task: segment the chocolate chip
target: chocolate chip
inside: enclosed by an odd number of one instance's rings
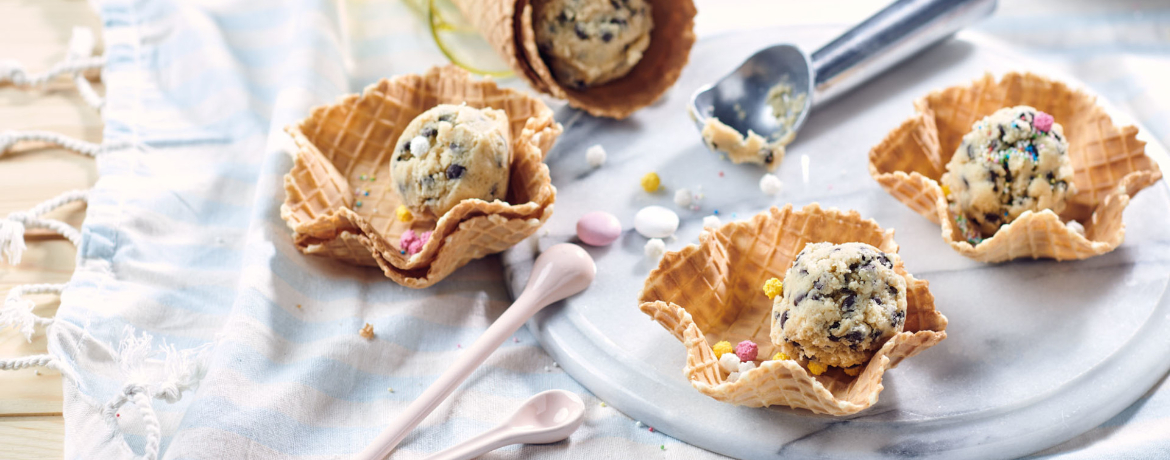
[[[413,159],[414,156],[409,152],[404,152],[406,153],[402,153],[397,157],[396,161],[407,161]]]
[[[865,334],[862,332],[857,330],[853,330],[844,336],[845,340],[852,343],[859,343],[865,338]]]
[[[824,284],[823,279],[819,279],[815,281],[814,282],[814,289],[815,289],[819,290],[824,289]]]
[[[902,324],[905,320],[906,312],[904,311],[896,311],[893,315],[893,323],[895,327]]]
[[[878,305],[880,305],[882,304],[882,300],[877,296],[873,296],[872,295],[871,300]]]
[[[768,152],[764,158],[765,165],[766,164],[770,164],[775,160],[773,152],[769,151]]]
[[[449,144],[449,150],[457,153],[462,152],[463,148],[462,146],[455,142],[453,142]]]
[[[431,176],[424,176],[421,181],[424,188],[429,188],[434,186],[435,181],[433,177]]]
[[[498,184],[493,184],[492,188],[490,192],[492,198],[497,198],[498,188]]]
[[[967,152],[969,159],[970,160],[974,160],[974,155],[973,144],[968,143],[967,146]]]
[[[1000,215],[995,213],[986,213],[984,216],[985,221],[990,223],[994,223],[999,222],[1000,218]]]
[[[808,296],[808,292],[806,291],[798,295],[793,301],[793,305],[796,305],[800,303]]]
[[[628,25],[628,21],[622,18],[613,18],[608,21],[612,24],[618,25],[623,27]]]
[[[446,175],[447,179],[459,179],[463,174],[466,168],[458,164],[451,164],[446,170]]]
[[[893,265],[889,258],[884,254],[879,254],[878,259],[882,265],[886,266],[888,268],[893,268]]]
[[[603,40],[602,41],[607,43],[611,41],[613,39],[613,35],[611,32],[607,31],[602,33],[603,34],[599,37]]]
[[[809,273],[807,269],[803,268],[800,269],[800,274],[803,275],[809,275]]]
[[[783,328],[788,318],[788,310],[786,310],[781,314],[780,319],[780,327]]]
[[[561,11],[556,18],[558,22],[563,23],[570,21],[565,11]]]
[[[574,28],[576,34],[579,39],[584,40],[588,39],[589,37],[587,33],[581,23],[577,23]]]
[[[897,293],[897,291],[896,287],[892,285],[887,285],[887,289],[890,294],[891,295],[896,297]]]
[[[830,333],[828,337],[830,340],[835,342],[840,340],[840,337],[836,336],[832,334],[832,331],[840,327],[840,323],[841,322],[837,321],[830,325],[828,329]]]
[[[841,310],[848,312],[855,310],[856,296],[851,294],[843,298],[841,305]]]
[[[620,3],[616,0],[610,0],[611,5],[615,10],[619,10],[622,8],[621,7]]]
[[[428,126],[423,128],[420,132],[421,136],[429,138],[437,135],[437,129]]]
[[[404,152],[408,152],[410,149],[410,142],[408,141],[403,143],[400,149]]]
[[[447,114],[440,115],[437,119],[438,121],[443,122],[452,122],[454,118],[455,114],[451,113],[447,113]]]

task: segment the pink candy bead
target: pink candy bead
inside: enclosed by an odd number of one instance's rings
[[[621,234],[622,230],[620,222],[616,217],[609,213],[601,211],[594,211],[584,215],[577,221],[577,235],[580,240],[588,245],[597,246],[605,246],[614,242]]]
[[[1052,115],[1038,111],[1034,117],[1033,126],[1038,130],[1044,132],[1049,132],[1051,129],[1054,122]]]
[[[755,360],[758,354],[758,346],[753,342],[749,340],[745,340],[735,346],[735,354],[743,362],[751,361]]]
[[[431,230],[417,235],[413,230],[407,230],[401,235],[400,242],[400,248],[408,254],[412,255],[421,251],[423,247],[430,238],[432,234]]]

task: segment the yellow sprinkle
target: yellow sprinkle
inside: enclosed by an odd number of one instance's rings
[[[861,366],[854,366],[847,368],[843,369],[845,374],[849,375],[850,376],[858,376],[861,370]]]
[[[949,186],[944,184],[943,186],[942,184],[942,192],[944,195],[944,197],[949,197],[951,193]]]
[[[772,360],[788,360],[790,359],[785,353],[781,352],[777,352],[772,358]]]
[[[600,407],[607,407],[607,404],[604,402],[600,402]]]
[[[715,354],[717,359],[721,358],[725,353],[733,352],[733,346],[727,341],[720,341],[714,345],[713,350]]]
[[[641,180],[641,185],[644,190],[649,193],[655,192],[659,189],[661,184],[659,176],[654,172],[650,172],[645,175]]]
[[[404,222],[409,222],[413,220],[413,216],[411,212],[404,205],[400,205],[396,210],[396,214],[399,221]]]
[[[394,389],[392,387],[388,387],[388,392],[393,393],[394,393]]]
[[[815,376],[819,376],[827,370],[828,366],[815,361],[810,361],[807,366],[810,373]]]
[[[777,296],[783,294],[783,283],[777,278],[772,278],[767,280],[763,287],[763,292],[770,298],[768,299],[773,299]]]

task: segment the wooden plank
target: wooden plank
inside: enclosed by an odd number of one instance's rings
[[[0,443],[3,447],[3,457],[12,460],[30,460],[59,459],[63,458],[64,422],[62,416],[29,416],[25,417],[0,417]]]
[[[0,456],[13,460],[62,458],[65,425],[61,416],[62,381],[56,371],[27,369],[0,373]],[[63,58],[74,26],[87,26],[94,30],[100,43],[100,21],[85,0],[0,0],[0,28],[6,38],[0,41],[0,59],[17,59],[31,72],[42,71]],[[91,187],[98,177],[94,160],[63,149],[22,142],[15,150],[0,157],[0,216],[16,211],[24,211],[64,191]],[[0,130],[49,130],[92,142],[100,142],[102,129],[101,115],[85,103],[68,79],[62,79],[42,88],[29,89],[0,84]],[[14,267],[0,261],[0,297],[16,284],[65,282],[71,277],[76,252],[70,243],[51,233],[34,230],[27,234],[28,248],[20,265]],[[38,330],[31,344],[15,331],[5,330],[0,333],[0,357],[7,358],[44,353],[47,346],[43,330]],[[47,215],[78,227],[84,218],[86,206],[75,203]],[[55,313],[58,303],[56,295],[30,296],[37,304],[34,313],[49,316]],[[102,94],[101,84],[94,88]]]

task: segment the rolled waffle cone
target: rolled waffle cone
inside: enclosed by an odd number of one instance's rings
[[[915,279],[904,270],[892,232],[882,230],[873,220],[862,220],[856,211],[844,212],[811,204],[800,210],[773,208],[745,222],[734,222],[700,236],[700,243],[666,254],[648,278],[640,298],[640,309],[676,336],[688,350],[684,374],[695,389],[715,399],[737,405],[753,407],[783,405],[831,415],[853,414],[875,404],[883,387],[881,382],[884,371],[946,338],[947,318],[934,309],[934,300],[926,281]],[[761,289],[768,278],[782,278],[797,254],[809,242],[866,242],[890,254],[896,271],[907,280],[907,316],[903,331],[886,341],[855,378],[834,367],[817,377],[806,371],[807,362],[792,360],[768,360],[731,383],[726,382],[711,346],[724,339],[734,344],[746,339],[758,344],[760,358],[767,359],[780,350],[770,341],[772,302]]]
[[[690,50],[695,40],[693,29],[696,10],[691,0],[649,0],[654,24],[649,45],[638,64],[626,75],[608,83],[579,90],[563,85],[556,80],[540,55],[533,30],[533,6],[530,0],[453,0],[458,7],[516,73],[525,79],[534,89],[568,101],[569,105],[584,110],[592,115],[622,119],[657,100],[676,82],[689,57]]]
[[[450,66],[432,69],[423,75],[406,75],[383,80],[366,88],[363,93],[346,96],[334,104],[315,108],[307,119],[287,128],[298,148],[293,167],[285,177],[286,200],[281,209],[282,218],[289,224],[297,247],[306,254],[322,255],[357,264],[381,266],[386,276],[405,287],[420,288],[432,285],[471,260],[504,250],[531,235],[552,213],[556,192],[543,159],[562,130],[546,104],[519,91],[499,88],[489,80],[475,80],[463,69]],[[495,108],[507,112],[513,141],[510,185],[506,201],[464,200],[434,222],[418,219],[408,223],[397,221],[395,211],[402,201],[392,184],[388,165],[399,134],[413,118],[430,108],[443,103]],[[417,254],[406,255],[398,245],[401,234],[410,228],[417,232],[434,231],[430,239]]]
[[[999,262],[1023,257],[1063,260],[1082,259],[1112,251],[1125,239],[1122,213],[1132,196],[1163,177],[1157,165],[1145,152],[1145,142],[1136,139],[1138,129],[1133,126],[1117,127],[1092,96],[1061,83],[1028,73],[1008,73],[998,81],[988,74],[968,85],[951,87],[931,93],[915,102],[916,114],[886,136],[884,140],[869,152],[869,172],[887,192],[923,216],[941,225],[943,238],[960,254],[984,262]],[[1073,181],[1078,191],[1068,199],[1066,208],[1058,215],[1050,210],[1025,213],[990,237],[974,245],[966,241],[954,221],[938,181],[945,171],[945,166],[975,122],[1001,108],[1027,104],[1050,114],[1062,125],[1069,144],[1068,155],[1074,171]],[[1063,224],[1071,219],[1080,222],[1086,230],[1083,236]]]

